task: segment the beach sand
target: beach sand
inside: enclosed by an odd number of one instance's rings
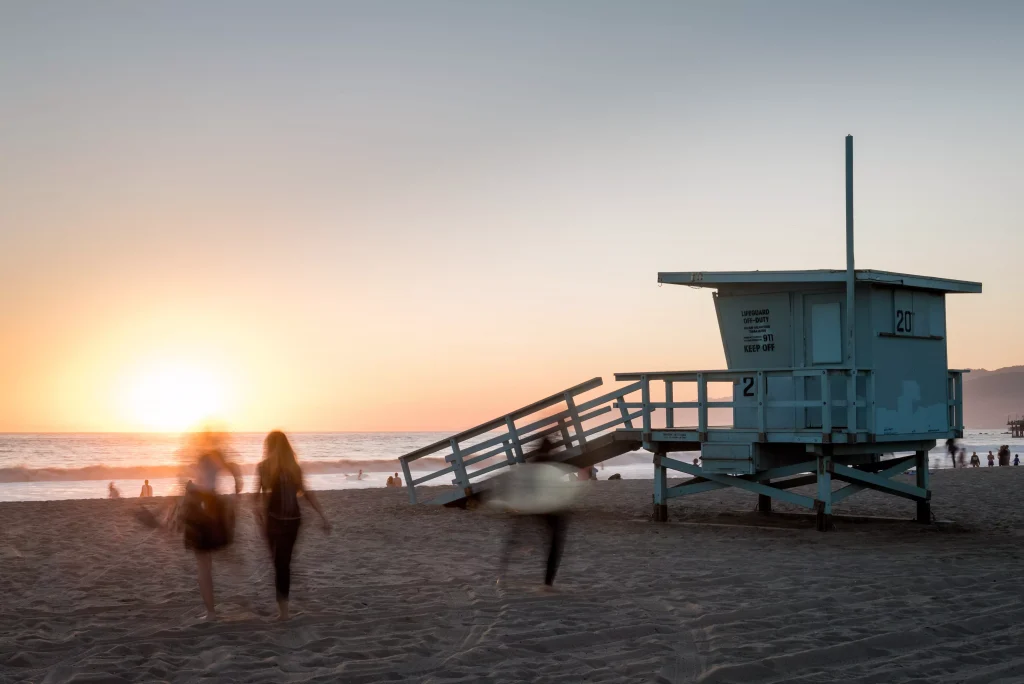
[[[785,519],[763,528],[752,494],[714,493],[670,502],[670,524],[650,523],[651,481],[588,482],[586,496],[571,522],[566,555],[553,596],[538,593],[543,561],[540,549],[515,559],[508,583],[495,585],[496,556],[506,528],[505,518],[487,511],[410,506],[403,490],[324,492],[321,497],[336,530],[327,538],[308,515],[293,571],[293,620],[274,623],[272,571],[249,512],[240,516],[237,543],[216,557],[214,572],[221,622],[204,623],[192,559],[177,536],[141,527],[130,514],[137,500],[0,504],[0,680],[44,682],[194,681],[202,678],[230,682],[790,682],[1021,682],[1024,674],[1024,467],[935,472],[933,512],[950,525],[838,521],[834,533],[817,533],[810,520]],[[913,503],[863,492],[837,506],[837,513],[913,517]]]

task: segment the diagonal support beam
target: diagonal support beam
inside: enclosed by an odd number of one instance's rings
[[[742,479],[752,481],[789,477],[796,474],[812,472],[815,468],[815,461],[780,467],[758,472],[752,475],[731,476],[732,479]],[[667,497],[672,498],[718,490],[731,485],[710,481],[702,475],[693,480],[670,487],[667,491]],[[771,486],[774,488],[784,490],[815,483],[817,476],[812,474],[777,482]]]
[[[749,480],[745,478],[707,473],[700,467],[662,456],[659,459],[659,465],[703,478],[708,481],[730,487],[734,487],[758,494],[764,494],[776,499],[811,509],[815,507],[815,500],[811,498]]]
[[[840,480],[885,493],[903,497],[917,501],[928,501],[931,493],[926,489],[887,478],[879,474],[864,472],[849,466],[833,463],[830,469],[833,477]]]
[[[855,469],[865,472],[875,472],[879,476],[887,479],[904,472],[914,465],[915,456],[908,456],[859,466]],[[842,488],[832,492],[833,503],[837,503],[869,487],[859,484],[849,484]]]
[[[817,481],[817,475],[811,474],[774,483],[773,486],[782,489],[790,489],[813,484]]]
[[[712,482],[702,478],[699,482],[693,481],[684,483],[668,488],[666,494],[668,498],[672,498],[718,490],[728,486],[717,482]]]

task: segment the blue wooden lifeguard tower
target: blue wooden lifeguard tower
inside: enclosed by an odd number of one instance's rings
[[[418,502],[417,486],[451,473],[454,488],[431,499],[434,503],[457,504],[472,496],[482,475],[524,461],[524,445],[542,437],[552,438],[563,462],[582,468],[642,447],[654,455],[654,520],[668,520],[667,500],[733,486],[758,495],[759,511],[770,513],[773,498],[816,511],[819,530],[829,529],[833,505],[867,488],[916,501],[918,522],[931,522],[927,454],[937,441],[963,436],[962,371],[947,368],[945,294],[982,292],[979,283],[854,268],[853,245],[852,137],[846,137],[847,218],[847,269],[841,270],[658,273],[658,282],[712,289],[728,369],[618,373],[614,379],[628,384],[592,399],[584,395],[603,383],[598,377],[488,422],[400,457],[411,501]],[[443,455],[447,466],[414,479],[410,465],[422,457]],[[680,484],[668,486],[668,470],[691,476]],[[699,452],[699,464],[673,457],[678,452]],[[914,483],[896,477],[914,467]],[[815,484],[813,496],[791,490]],[[836,489],[833,480],[846,484]]]

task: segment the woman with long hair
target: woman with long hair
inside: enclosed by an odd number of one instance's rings
[[[297,462],[295,453],[286,435],[280,431],[273,431],[268,434],[264,442],[264,458],[257,470],[255,512],[258,522],[264,530],[274,564],[276,595],[280,620],[287,620],[289,616],[290,570],[291,560],[301,523],[301,513],[298,498],[301,494],[320,516],[326,532],[330,533],[330,525],[314,493],[305,488],[302,471]]]

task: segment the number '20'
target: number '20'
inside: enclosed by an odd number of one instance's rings
[[[901,333],[911,333],[913,329],[913,312],[904,310],[896,310],[896,332]]]

